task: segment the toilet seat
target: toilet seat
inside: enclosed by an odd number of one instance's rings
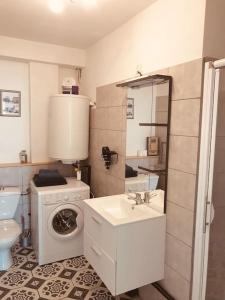
[[[15,220],[11,219],[12,220],[1,220],[0,223],[0,248],[5,244],[12,242],[15,238],[16,239],[21,232],[21,229],[19,225]]]

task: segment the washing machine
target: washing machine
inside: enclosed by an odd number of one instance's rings
[[[90,187],[84,183],[73,178],[66,178],[67,182],[66,185],[43,187],[36,187],[32,180],[31,183],[31,226],[32,244],[40,265],[62,260],[67,258],[79,256],[83,254],[83,224],[84,220],[83,211],[83,200],[90,198]]]

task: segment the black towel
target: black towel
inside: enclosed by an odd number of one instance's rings
[[[63,185],[67,184],[67,182],[65,178],[56,170],[49,170],[41,169],[40,171],[39,169],[39,174],[35,174],[33,178],[33,180],[35,184],[37,187],[52,186]]]
[[[125,169],[125,178],[136,177],[138,176],[138,172],[131,167],[126,164]]]

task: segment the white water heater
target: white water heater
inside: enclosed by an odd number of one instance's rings
[[[49,111],[49,134],[48,138],[49,144],[49,157],[56,160],[60,160],[64,163],[70,164],[78,160],[83,160],[88,158],[89,130],[89,110],[90,100],[88,97],[79,95],[70,95],[58,94],[60,95],[55,95],[50,98]]]

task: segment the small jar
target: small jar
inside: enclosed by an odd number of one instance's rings
[[[23,164],[27,163],[27,155],[26,150],[22,150],[19,154],[20,162]]]

